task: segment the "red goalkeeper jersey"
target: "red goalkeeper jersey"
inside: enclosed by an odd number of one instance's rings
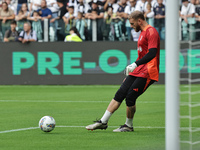
[[[159,66],[160,48],[160,38],[158,33],[156,29],[149,25],[141,32],[141,33],[139,37],[137,47],[138,45],[137,51],[138,49],[138,57],[136,61],[140,59],[146,55],[149,51],[149,49],[154,48],[158,49],[157,50],[157,53],[155,57],[152,60],[145,64],[139,65],[133,72],[129,73],[129,75],[146,78],[153,80],[158,81],[159,77]]]

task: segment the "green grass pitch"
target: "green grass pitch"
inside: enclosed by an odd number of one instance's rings
[[[93,123],[94,120],[101,118],[107,107],[110,101],[113,97],[119,86],[111,86],[106,86],[0,86],[0,149],[3,150],[72,150],[143,150],[165,150],[165,89],[164,85],[153,85],[141,96],[137,99],[137,109],[134,120],[134,127],[135,131],[130,133],[113,133],[112,130],[124,124],[126,118],[125,103],[123,102],[120,108],[114,113],[109,122],[109,126],[107,130],[103,130],[87,131],[85,128],[86,125]],[[46,115],[52,115],[56,121],[56,127],[52,132],[48,133],[43,132],[38,128],[38,123],[41,117]],[[189,131],[180,131],[181,140],[189,140]],[[188,115],[188,107],[182,105],[180,108],[181,115]],[[193,142],[200,141],[200,132],[195,132],[193,135]],[[181,119],[181,127],[188,128],[188,119]],[[186,94],[181,95],[181,103],[184,103],[188,101],[188,95]],[[191,99],[195,102],[199,101],[200,94],[195,94]],[[197,116],[199,115],[199,107],[193,109],[192,115]],[[181,144],[181,150],[189,150],[189,144]],[[200,127],[200,122],[198,119],[193,122],[193,127]],[[192,149],[200,150],[200,144],[195,144]],[[200,90],[200,86],[196,84],[192,90],[196,91]],[[181,90],[188,90],[187,86],[182,86]]]

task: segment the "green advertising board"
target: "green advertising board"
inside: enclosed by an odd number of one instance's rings
[[[19,43],[1,44],[4,48],[1,52],[1,66],[3,82],[1,84],[120,84],[124,77],[124,70],[127,65],[137,60],[137,43],[133,42],[85,42],[83,43],[33,43],[25,45]],[[178,62],[180,67],[180,74],[186,74],[190,73],[195,74],[200,74],[200,49],[195,49],[191,50],[185,49],[180,51],[180,54]],[[164,43],[161,43],[160,58],[160,83],[164,83],[165,63],[165,54]]]

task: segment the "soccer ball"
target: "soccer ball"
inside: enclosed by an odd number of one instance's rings
[[[39,122],[39,127],[40,127],[42,131],[47,132],[48,132],[52,131],[55,127],[56,123],[54,118],[50,116],[45,116],[41,118]]]

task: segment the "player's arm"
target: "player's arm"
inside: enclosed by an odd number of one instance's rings
[[[152,28],[148,29],[147,34],[148,46],[149,52],[145,55],[139,60],[126,67],[126,75],[130,74],[128,73],[131,72],[137,67],[140,65],[145,64],[152,60],[155,56],[156,58],[157,50],[157,46],[158,38],[159,38],[158,34],[155,33],[155,29],[154,31]]]
[[[143,57],[137,61],[135,62],[137,66],[148,63],[150,61],[155,57],[156,57],[157,51],[157,49],[156,48],[152,48],[148,50],[150,51]]]
[[[157,49],[155,48],[150,48],[148,53],[143,57],[137,61],[131,64],[126,67],[126,74],[128,77],[129,73],[130,72],[131,72],[137,67],[140,65],[148,63],[150,61],[155,57],[156,57]]]

